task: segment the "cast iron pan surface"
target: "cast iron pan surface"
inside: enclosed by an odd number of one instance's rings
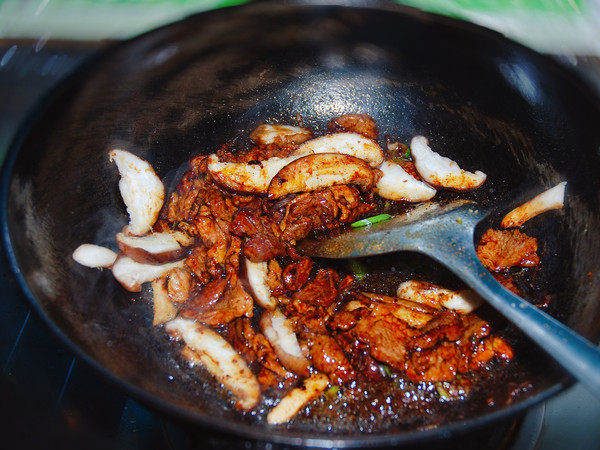
[[[192,155],[213,152],[264,122],[295,123],[299,114],[308,127],[323,129],[328,119],[343,113],[366,112],[376,119],[381,134],[405,142],[418,133],[462,166],[486,171],[489,180],[473,198],[508,208],[561,181],[568,181],[566,208],[534,222],[530,232],[540,238],[543,267],[528,295],[549,299],[549,311],[590,340],[598,342],[600,318],[598,267],[600,217],[600,138],[596,129],[600,121],[598,101],[575,77],[547,59],[489,31],[468,24],[392,5],[376,8],[259,3],[200,14],[113,47],[72,75],[36,112],[14,144],[3,178],[3,234],[7,252],[23,291],[48,325],[84,360],[139,399],[159,409],[204,426],[270,441],[310,445],[363,446],[437,439],[513,415],[559,391],[569,380],[542,351],[523,338],[516,345],[518,356],[515,369],[486,388],[495,395],[493,404],[482,391],[466,402],[433,408],[426,417],[400,416],[392,420],[364,420],[359,427],[345,425],[344,419],[298,419],[287,425],[272,427],[263,422],[264,412],[242,415],[233,408],[231,399],[204,372],[191,370],[178,358],[161,328],[153,327],[149,296],[129,294],[106,272],[77,266],[70,256],[80,243],[94,243],[114,248],[114,236],[128,221],[118,189],[118,172],[107,156],[111,148],[124,148],[149,161],[170,189]]]

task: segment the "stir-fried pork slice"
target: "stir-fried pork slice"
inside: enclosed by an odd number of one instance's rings
[[[289,370],[301,376],[309,376],[310,363],[303,353],[293,328],[292,322],[278,309],[263,312],[260,321],[260,325],[264,335],[269,340],[282,364]]]
[[[368,345],[370,355],[375,359],[399,371],[403,371],[405,363],[414,333],[414,330],[405,322],[395,317],[391,314],[378,309],[373,312],[373,314],[361,319],[351,331],[352,335],[359,341]]]
[[[373,309],[381,309],[392,314],[397,318],[416,328],[423,326],[433,318],[435,313],[434,309],[426,305],[411,301],[395,297],[372,293],[363,292],[360,294],[373,301]]]
[[[410,280],[400,284],[397,290],[396,295],[401,298],[424,304],[439,309],[443,307],[454,310],[462,314],[467,314],[471,312],[481,305],[484,300],[472,290],[467,289],[458,291],[449,290],[432,283],[414,280]]]
[[[114,263],[118,255],[117,253],[107,248],[93,244],[82,244],[73,252],[72,257],[77,263],[90,268],[110,268]]]
[[[119,248],[123,253],[138,262],[146,264],[161,264],[178,260],[184,258],[194,242],[193,238],[187,234],[182,232],[169,232],[153,233],[142,236],[131,236],[121,232],[116,234],[116,241]]]
[[[415,136],[411,141],[411,151],[415,162],[415,166],[420,176],[428,183],[435,187],[461,191],[471,190],[481,186],[488,176],[481,171],[471,172],[461,169],[456,162],[433,151],[429,146],[428,140],[423,136]]]
[[[369,355],[376,360],[399,372],[405,372],[408,378],[416,382],[423,381],[434,382],[455,380],[458,373],[465,374],[470,371],[485,369],[493,357],[508,359],[512,358],[510,345],[497,336],[489,337],[489,324],[473,314],[461,314],[445,309],[438,310],[428,309],[431,313],[430,320],[416,328],[393,314],[394,300],[386,296],[370,305],[362,299],[365,294],[354,294],[355,299],[345,304],[327,325],[340,332],[337,338],[345,350],[354,366],[369,371],[369,361],[364,359],[364,348],[357,346],[356,342],[366,344]],[[369,374],[376,379],[376,373]]]
[[[209,249],[201,244],[194,246],[185,261],[185,264],[194,276],[198,284],[206,284],[215,279],[220,279],[223,275],[223,265],[219,263],[209,253]]]
[[[414,177],[405,171],[401,165],[388,160],[386,160],[377,168],[383,173],[374,186],[374,190],[379,196],[389,200],[397,201],[418,202],[427,201],[434,197],[437,191],[430,185]]]
[[[281,282],[284,288],[290,291],[298,291],[309,281],[314,265],[313,260],[307,257],[303,257],[287,265],[281,272]],[[336,289],[334,296],[337,296],[337,291]]]
[[[368,197],[362,198],[359,191],[355,186],[339,185],[311,192],[301,193],[286,203],[283,209],[276,212],[279,219],[279,225],[282,241],[292,243],[309,235],[313,230],[322,229],[331,229],[343,224],[351,223],[375,208],[375,204]]]
[[[461,355],[458,368],[459,372],[465,374],[471,371],[475,371],[485,369],[491,359],[495,357],[507,361],[513,358],[514,355],[511,347],[505,340],[498,336],[490,335],[491,331],[491,325],[481,318],[473,314],[461,316],[463,323],[463,331],[462,335],[458,341]]]
[[[326,375],[317,373],[304,380],[302,387],[296,388],[289,393],[271,410],[267,416],[267,422],[273,425],[287,423],[297,414],[302,407],[315,399],[325,391],[329,385],[329,381]]]
[[[342,308],[336,311],[335,315],[327,323],[328,328],[334,331],[341,331],[343,332],[351,330],[360,320],[372,313],[370,305],[364,305],[360,300],[351,300],[343,304]]]
[[[228,234],[223,241],[219,242],[208,248],[201,244],[194,246],[186,260],[186,264],[197,278],[199,283],[203,284],[207,283],[213,279],[221,278],[223,276],[229,276],[238,273],[239,265],[239,256],[241,252],[242,242],[240,238]]]
[[[267,261],[255,263],[246,258],[243,258],[241,266],[241,279],[245,287],[248,292],[260,306],[268,310],[272,310],[276,308],[278,302],[276,298],[271,294],[268,283],[268,265]]]
[[[209,283],[198,293],[187,301],[182,307],[180,312],[180,316],[187,319],[193,319],[210,326],[221,326],[239,317],[252,317],[253,313],[253,299],[243,288],[241,281],[235,276],[230,279],[223,278],[215,280]]]
[[[434,347],[444,340],[449,341],[455,341],[462,336],[464,329],[464,324],[459,315],[451,311],[442,311],[437,313],[435,317],[425,325],[419,329],[417,334],[411,343],[413,349],[420,351],[425,349]]]
[[[313,366],[318,371],[327,374],[332,383],[342,385],[356,378],[356,373],[346,355],[340,345],[331,335],[326,332],[320,333],[304,328],[298,329],[298,338],[301,345],[307,351]]]
[[[115,149],[110,152],[110,160],[115,162],[120,174],[119,189],[129,215],[129,224],[123,231],[128,234],[135,235],[143,235],[151,230],[158,217],[165,198],[165,190],[162,182],[148,162],[127,151]]]
[[[450,381],[456,378],[460,355],[459,350],[455,344],[451,342],[444,342],[436,347],[414,352],[412,354],[406,365],[406,374],[408,378],[415,382],[424,381],[429,382]]]
[[[167,283],[167,293],[172,302],[176,304],[180,304],[186,302],[190,296],[195,283],[189,270],[185,267],[178,267],[168,272]]]
[[[174,340],[183,340],[191,351],[186,352],[188,356],[196,356],[197,360],[190,361],[194,363],[199,362],[220,382],[237,397],[237,406],[244,411],[252,410],[259,404],[261,397],[261,390],[258,381],[243,359],[223,337],[213,330],[190,319],[177,318],[163,324],[165,330]]]
[[[377,379],[374,365],[367,360],[361,362],[364,358],[364,348],[357,346],[356,342],[366,344],[368,353],[374,359],[397,371],[406,373],[407,377],[415,382],[426,381],[431,382],[455,380],[458,373],[466,373],[471,370],[485,369],[492,358],[496,356],[504,359],[511,359],[510,346],[499,338],[495,347],[493,339],[485,340],[489,333],[489,324],[471,314],[461,315],[449,310],[431,310],[431,319],[417,328],[393,315],[394,300],[386,296],[370,305],[355,294],[356,299],[349,302],[336,314],[328,326],[339,331],[338,338],[354,367],[362,368],[361,374],[366,370],[373,379]]]
[[[293,293],[292,297],[295,302],[300,303],[304,303],[310,305],[317,305],[326,308],[334,305],[340,294],[340,286],[344,283],[340,283],[340,277],[338,273],[331,269],[319,269],[315,277],[311,279],[299,290]]]
[[[224,329],[224,337],[243,358],[249,366],[253,373],[258,373],[257,378],[263,390],[272,388],[277,389],[289,383],[293,383],[295,379],[294,374],[286,369],[280,362],[274,349],[265,335],[255,330],[249,318],[245,317],[240,317],[229,323]]]
[[[278,229],[277,225],[268,217],[258,210],[239,210],[234,217],[230,227],[230,231],[238,236],[245,238],[243,249],[244,255],[251,261],[255,263],[265,262],[275,257],[285,255],[285,247],[284,242],[277,236]]]
[[[236,213],[243,208],[253,208],[260,203],[256,197],[234,195],[220,189],[205,179],[196,179],[195,168],[186,174],[183,182],[178,185],[177,192],[172,193],[166,212],[157,225],[157,229],[173,229],[182,231],[195,238],[196,242],[187,258],[186,263],[200,283],[206,283],[212,279],[219,278],[225,274],[237,272],[242,242],[239,236],[232,236],[231,229]]]
[[[273,295],[279,298],[283,296],[284,294],[283,282],[282,278],[283,270],[277,259],[273,259],[268,262],[267,283],[270,290]]]
[[[267,193],[269,200],[274,200],[293,193],[312,191],[335,185],[355,185],[365,191],[371,189],[374,183],[374,172],[364,160],[349,155],[330,153],[319,153],[305,156],[295,160],[280,170],[273,178],[268,186]]]
[[[248,317],[240,317],[230,322],[222,329],[223,331],[222,335],[232,346],[244,359],[254,374],[260,370],[260,362],[256,353],[254,344],[254,340],[256,333]]]
[[[537,254],[537,239],[529,236],[516,229],[506,230],[497,230],[489,229],[483,235],[477,247],[477,254],[483,265],[490,270],[496,272],[508,269],[512,267],[531,267],[539,264],[539,257]]]
[[[163,276],[173,269],[184,266],[184,260],[167,263],[159,265],[138,263],[124,254],[120,254],[112,266],[113,275],[125,289],[131,292],[140,292],[144,283],[150,282],[159,277]]]
[[[340,345],[330,333],[326,325],[327,319],[331,315],[340,297],[340,292],[346,284],[345,280],[340,281],[340,276],[334,271],[330,269],[320,269],[315,277],[311,279],[299,290],[293,293],[292,300],[287,306],[286,315],[296,323],[295,328],[296,334],[304,354],[308,356],[317,371],[327,374],[333,383],[343,384],[356,378],[356,373]]]
[[[377,361],[369,352],[369,345],[356,339],[351,331],[347,331],[336,334],[336,341],[342,348],[359,377],[374,382],[380,382],[384,381],[386,374],[381,362]]]
[[[311,138],[312,138],[312,130],[302,127],[289,125],[271,124],[261,124],[249,134],[249,138],[255,143],[261,145],[275,144],[280,147],[284,147],[290,145],[298,145]]]
[[[501,220],[501,228],[519,227],[532,218],[544,212],[556,209],[562,209],[564,205],[564,201],[566,182],[563,182],[545,191],[511,211]]]
[[[480,339],[489,336],[491,331],[490,324],[486,321],[480,317],[474,314],[468,314],[470,315],[460,316],[460,317],[463,322],[463,326],[464,330],[463,335],[471,340],[476,339]]]
[[[490,336],[490,325],[486,322],[473,314],[459,315],[449,311],[444,311],[419,331],[424,332],[413,340],[413,350],[406,364],[406,376],[413,381],[427,381],[431,382],[452,381],[459,374],[466,374],[471,371],[478,371],[487,369],[492,358],[497,358],[509,360],[513,357],[512,349],[508,343],[498,336]]]
[[[377,140],[379,135],[376,123],[373,118],[366,114],[346,114],[330,120],[327,126],[328,130],[336,132],[343,131],[348,131],[358,133],[373,140]]]
[[[337,218],[341,223],[352,223],[360,216],[370,211],[374,208],[373,200],[367,195],[361,197],[359,190],[353,186],[343,185],[339,185],[328,188],[332,195],[339,210]]]
[[[351,293],[351,300],[344,304],[342,309],[338,311],[328,325],[332,329],[342,331],[337,338],[347,353],[352,364],[370,379],[379,379],[381,375],[377,361],[399,371],[403,371],[405,361],[408,356],[412,341],[419,332],[408,323],[413,321],[411,315],[415,312],[400,304],[402,300],[391,297],[376,294],[358,293]],[[429,308],[414,304],[418,310],[429,310]],[[432,316],[427,316],[426,321],[430,320]]]
[[[165,227],[170,228],[174,227],[193,236],[202,237],[203,242],[209,246],[223,238],[223,234],[228,230],[228,226],[237,210],[243,206],[243,201],[258,203],[259,199],[253,196],[238,196],[222,190],[207,179],[201,178],[195,178],[195,168],[186,174],[187,178],[178,185],[177,191],[172,193],[169,202],[166,218],[168,222]]]
[[[292,154],[305,156],[311,154],[330,153],[343,154],[355,157],[364,161],[372,168],[378,167],[383,161],[384,157],[384,153],[380,146],[373,140],[360,134],[352,132],[340,132],[315,138],[307,141],[300,145]]]

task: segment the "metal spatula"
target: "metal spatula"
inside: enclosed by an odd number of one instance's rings
[[[443,264],[490,303],[494,308],[508,319],[534,341],[600,399],[600,350],[575,332],[528,302],[515,295],[499,284],[478,259],[474,245],[474,231],[477,224],[488,215],[488,211],[470,201],[458,201],[445,204],[430,203],[421,205],[404,215],[395,216],[388,221],[358,229],[329,238],[316,240],[306,239],[299,242],[298,249],[307,255],[326,258],[352,258],[375,255],[399,251],[415,251],[425,254]]]

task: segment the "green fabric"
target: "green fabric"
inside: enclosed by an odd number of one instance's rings
[[[38,0],[34,1],[18,0],[0,0],[0,38],[67,39],[79,40],[126,39],[197,12],[247,3],[252,0]],[[395,0],[400,3],[427,11],[475,22],[499,31],[533,46],[545,47],[544,41],[550,41],[549,47],[555,47],[563,41],[590,40],[589,36],[578,37],[575,31],[583,26],[600,28],[597,23],[590,25],[590,3],[596,0]]]
[[[526,11],[534,13],[543,12],[578,13],[584,8],[587,0],[397,0],[401,3],[427,10],[443,12],[448,10],[457,11],[463,10],[468,11],[486,11],[494,13],[512,11]]]

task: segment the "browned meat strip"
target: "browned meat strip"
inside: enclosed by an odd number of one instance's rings
[[[315,305],[319,305],[327,307],[333,304],[339,296],[338,285],[340,278],[336,272],[330,269],[320,269],[314,279],[310,280],[303,288],[293,294],[293,299],[298,302]]]
[[[517,266],[524,267],[530,267],[539,264],[539,258],[537,254],[537,239],[529,236],[515,229],[507,230],[497,230],[489,229],[484,234],[481,239],[477,248],[477,253],[479,258],[487,269],[497,272]]]
[[[412,344],[414,349],[421,350],[431,348],[437,345],[444,340],[449,341],[455,341],[460,338],[463,332],[463,324],[458,314],[451,311],[442,311],[437,316],[422,327],[419,331],[419,335],[415,337]]]
[[[283,214],[279,222],[282,240],[292,243],[296,240],[306,237],[312,231],[318,229],[329,229],[337,227],[344,223],[350,223],[374,208],[374,204],[363,198],[355,187],[347,186],[335,186],[315,191],[299,194],[287,203],[279,215]]]
[[[181,317],[195,320],[211,326],[218,326],[223,325],[239,317],[252,317],[253,313],[253,299],[244,289],[240,280],[236,277],[228,280],[224,278],[215,280],[207,284],[200,292],[185,303],[180,313]]]
[[[285,253],[285,246],[275,233],[276,225],[272,224],[269,219],[258,210],[240,210],[235,214],[231,228],[231,232],[246,239],[244,245],[244,255],[254,262],[260,262],[267,261],[277,256],[283,256]]]
[[[313,261],[307,257],[303,257],[298,261],[287,265],[283,271],[282,276],[284,287],[290,291],[297,291],[308,282],[310,276],[313,268]]]
[[[385,378],[381,363],[371,356],[368,344],[361,342],[354,337],[352,333],[341,333],[336,335],[336,340],[347,356],[356,373],[370,381],[381,381]]]
[[[352,333],[358,341],[362,342],[368,345],[370,355],[375,359],[382,362],[399,371],[404,371],[405,361],[411,344],[413,333],[412,329],[404,322],[389,314],[384,315],[372,315],[360,320],[356,326],[352,329]]]
[[[302,346],[306,348],[314,367],[319,371],[328,375],[331,382],[341,385],[356,378],[356,373],[340,345],[328,334],[323,334],[315,333],[306,329],[302,329],[299,334],[299,340]]]
[[[428,381],[432,382],[453,380],[456,375],[460,355],[457,347],[454,343],[444,342],[436,347],[413,352],[410,359],[406,365],[406,374],[408,378],[414,381]]]
[[[266,338],[262,333],[256,332],[252,325],[247,317],[240,317],[230,322],[224,330],[224,334],[226,338],[244,359],[253,372],[257,373],[257,379],[263,389],[273,388],[277,387],[280,383],[290,384],[296,381],[294,374],[286,369],[279,361],[272,347]]]
[[[330,131],[350,131],[358,133],[375,140],[378,139],[378,130],[375,122],[368,114],[347,114],[331,119],[327,126]]]

